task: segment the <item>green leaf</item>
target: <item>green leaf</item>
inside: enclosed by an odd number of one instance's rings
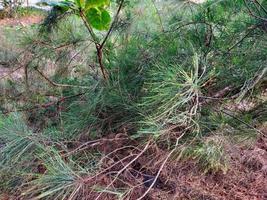
[[[76,4],[78,8],[84,8],[85,6],[85,0],[75,0],[75,4]]]
[[[111,21],[111,17],[108,11],[102,8],[90,8],[86,13],[87,21],[90,23],[92,27],[98,30],[104,30],[108,29]]]
[[[108,6],[110,4],[110,0],[86,0],[86,7],[85,5],[86,9],[88,9],[97,7],[101,7]]]

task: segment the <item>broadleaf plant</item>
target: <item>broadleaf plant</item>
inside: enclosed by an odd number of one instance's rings
[[[68,12],[73,13],[79,16],[83,21],[85,26],[90,34],[91,38],[95,45],[97,54],[97,59],[104,79],[107,79],[106,71],[104,67],[103,60],[103,48],[106,42],[112,31],[114,23],[116,22],[121,9],[124,2],[124,0],[121,0],[117,11],[111,24],[112,19],[110,14],[107,9],[110,4],[110,0],[63,0],[65,1],[56,2],[50,4],[53,8],[57,8],[61,12]],[[100,31],[107,30],[107,32],[102,41],[102,43],[94,32],[93,28]]]
[[[86,16],[87,20],[92,26],[94,28],[98,30],[106,30],[110,26],[111,18],[108,11],[102,8],[98,8],[92,7],[94,8],[90,8],[86,13]]]
[[[98,30],[106,30],[110,27],[111,17],[108,10],[105,8],[109,6],[111,0],[76,0],[72,1],[70,0],[66,0],[64,1],[54,2],[50,4],[51,6],[59,8],[62,12],[66,12],[70,10],[74,11],[78,16],[82,13],[86,16],[86,20],[89,25]]]

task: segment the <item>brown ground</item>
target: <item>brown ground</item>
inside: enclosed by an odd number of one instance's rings
[[[1,29],[1,27],[12,26],[10,27],[17,26],[25,26],[39,23],[43,20],[43,16],[33,15],[32,16],[28,16],[17,18],[8,18],[0,19],[0,31]],[[23,74],[23,69],[16,70],[15,72],[11,74],[12,71],[16,69],[16,67],[11,68],[9,67],[5,67],[5,63],[0,63],[0,79],[7,76],[9,78],[16,80],[22,78]],[[0,40],[5,38],[1,38],[0,36]],[[1,32],[0,33],[1,35]]]
[[[191,199],[200,200],[267,200],[267,139],[266,137],[267,131],[264,136],[259,137],[254,147],[246,148],[235,145],[229,144],[225,146],[229,159],[229,169],[226,173],[220,172],[204,174],[202,170],[197,167],[193,161],[181,162],[170,159],[165,165],[158,179],[153,187],[144,199],[149,200],[193,200]],[[98,176],[96,179],[92,180],[92,184],[102,185],[103,188],[111,183],[116,188],[122,188],[139,185],[131,193],[127,199],[136,200],[150,187],[144,185],[144,174],[155,176],[163,161],[169,153],[155,146],[151,146],[143,155],[118,177],[118,180],[112,183],[118,171],[132,159],[128,159],[107,171],[107,173]],[[131,149],[118,151],[105,162],[107,168],[118,161],[132,154],[137,153],[136,150]],[[113,145],[107,142],[99,149],[110,152],[120,146]],[[115,196],[103,194],[101,199],[112,200],[117,198]],[[126,141],[120,143],[124,146],[129,145]],[[91,199],[92,195],[88,200]]]
[[[170,158],[164,166],[155,184],[143,200],[267,200],[267,122],[264,118],[263,121],[257,128],[261,132],[258,136],[255,142],[250,143],[249,145],[244,142],[238,143],[234,141],[233,137],[223,138],[224,142],[223,145],[227,159],[228,169],[226,172],[220,171],[213,173],[204,173],[193,160],[188,160],[183,162]],[[153,179],[161,168],[163,162],[170,152],[159,145],[152,145],[122,173],[118,176],[118,172],[123,168],[143,150],[145,146],[140,146],[140,142],[133,141],[126,139],[127,135],[121,134],[116,135],[109,135],[107,139],[109,140],[98,146],[98,150],[106,155],[112,152],[115,152],[103,160],[103,169],[109,169],[105,173],[101,174],[93,179],[87,184],[100,185],[103,189],[109,184],[111,189],[126,188],[134,188],[125,199],[136,200],[148,190],[149,186],[144,183],[144,180],[147,176]],[[113,200],[117,199],[115,196],[103,194],[101,200]],[[97,197],[99,193],[95,194],[95,196],[91,193],[89,200]],[[264,92],[261,97],[267,97]],[[260,109],[266,112],[266,107]],[[213,137],[225,137],[223,136],[210,136]],[[125,159],[128,155],[133,156]],[[234,110],[240,110],[239,107]],[[266,104],[259,104],[263,106]],[[121,148],[123,149],[116,151]]]
[[[267,200],[267,140],[266,136],[267,132],[265,132],[265,136],[259,137],[254,147],[248,148],[244,148],[236,146],[229,146],[228,152],[229,156],[229,170],[225,173],[221,172],[205,174],[197,167],[193,161],[183,162],[178,162],[171,159],[165,165],[159,177],[154,186],[143,200]],[[138,146],[129,139],[124,139],[125,135],[116,136],[114,135],[107,138],[98,148],[102,152],[108,151],[109,153],[120,147],[130,145],[128,149],[124,148],[111,154],[103,163],[103,168],[110,168],[104,173],[100,174],[94,178],[85,181],[86,185],[89,187],[86,191],[87,197],[83,200],[93,200],[99,197],[99,193],[92,192],[89,188],[91,187],[96,185],[104,189],[108,184],[111,190],[117,188],[134,188],[125,199],[130,200],[136,200],[146,192],[149,188],[144,183],[144,174],[151,175],[156,174],[168,153],[152,144],[143,155],[133,163],[119,176],[117,180],[113,182],[119,170],[126,166],[134,157],[130,157],[123,161],[119,161],[128,156],[138,154],[142,149],[137,150]],[[112,194],[103,193],[98,200],[116,200],[119,198]],[[17,198],[6,195],[0,195],[0,200],[17,200]],[[114,145],[114,139],[117,140],[116,145]]]
[[[43,18],[44,17],[39,16],[35,16],[36,15],[32,16],[27,16],[19,18],[9,18],[1,19],[0,22],[0,26],[13,26],[22,25],[22,26],[34,24],[40,23]]]

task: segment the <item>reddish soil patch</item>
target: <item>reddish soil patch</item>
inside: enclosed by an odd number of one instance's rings
[[[185,162],[175,161],[171,159],[165,164],[158,178],[153,186],[144,199],[145,200],[190,200],[194,199],[199,200],[262,200],[267,199],[267,185],[266,181],[267,175],[267,140],[266,136],[260,136],[254,146],[249,148],[240,147],[233,144],[226,144],[225,149],[229,157],[229,169],[226,173],[220,172],[204,174],[193,161],[188,160]],[[104,189],[108,186],[114,191],[125,188],[132,188],[125,199],[130,200],[136,200],[146,192],[152,183],[165,158],[166,158],[169,152],[153,144],[136,160],[127,166],[145,147],[139,146],[122,134],[119,136],[110,136],[102,143],[98,146],[98,150],[108,155],[103,160],[102,170],[105,172],[101,173],[93,178],[89,178],[86,182],[88,189],[88,200],[97,198],[100,193],[96,193],[89,189],[92,186],[97,186]],[[112,200],[118,199],[116,195],[102,193],[100,200]],[[119,171],[124,168],[124,171]]]
[[[35,16],[27,16],[19,18],[7,18],[0,20],[0,26],[15,26],[20,25],[24,26],[33,24],[37,24],[41,22],[43,18],[42,16],[37,16],[33,15]]]

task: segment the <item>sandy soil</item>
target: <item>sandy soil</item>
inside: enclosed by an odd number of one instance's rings
[[[40,23],[43,18],[44,17],[38,16],[24,16],[26,17],[16,18],[7,18],[0,20],[0,26],[15,26],[20,25],[24,26],[34,24]]]

